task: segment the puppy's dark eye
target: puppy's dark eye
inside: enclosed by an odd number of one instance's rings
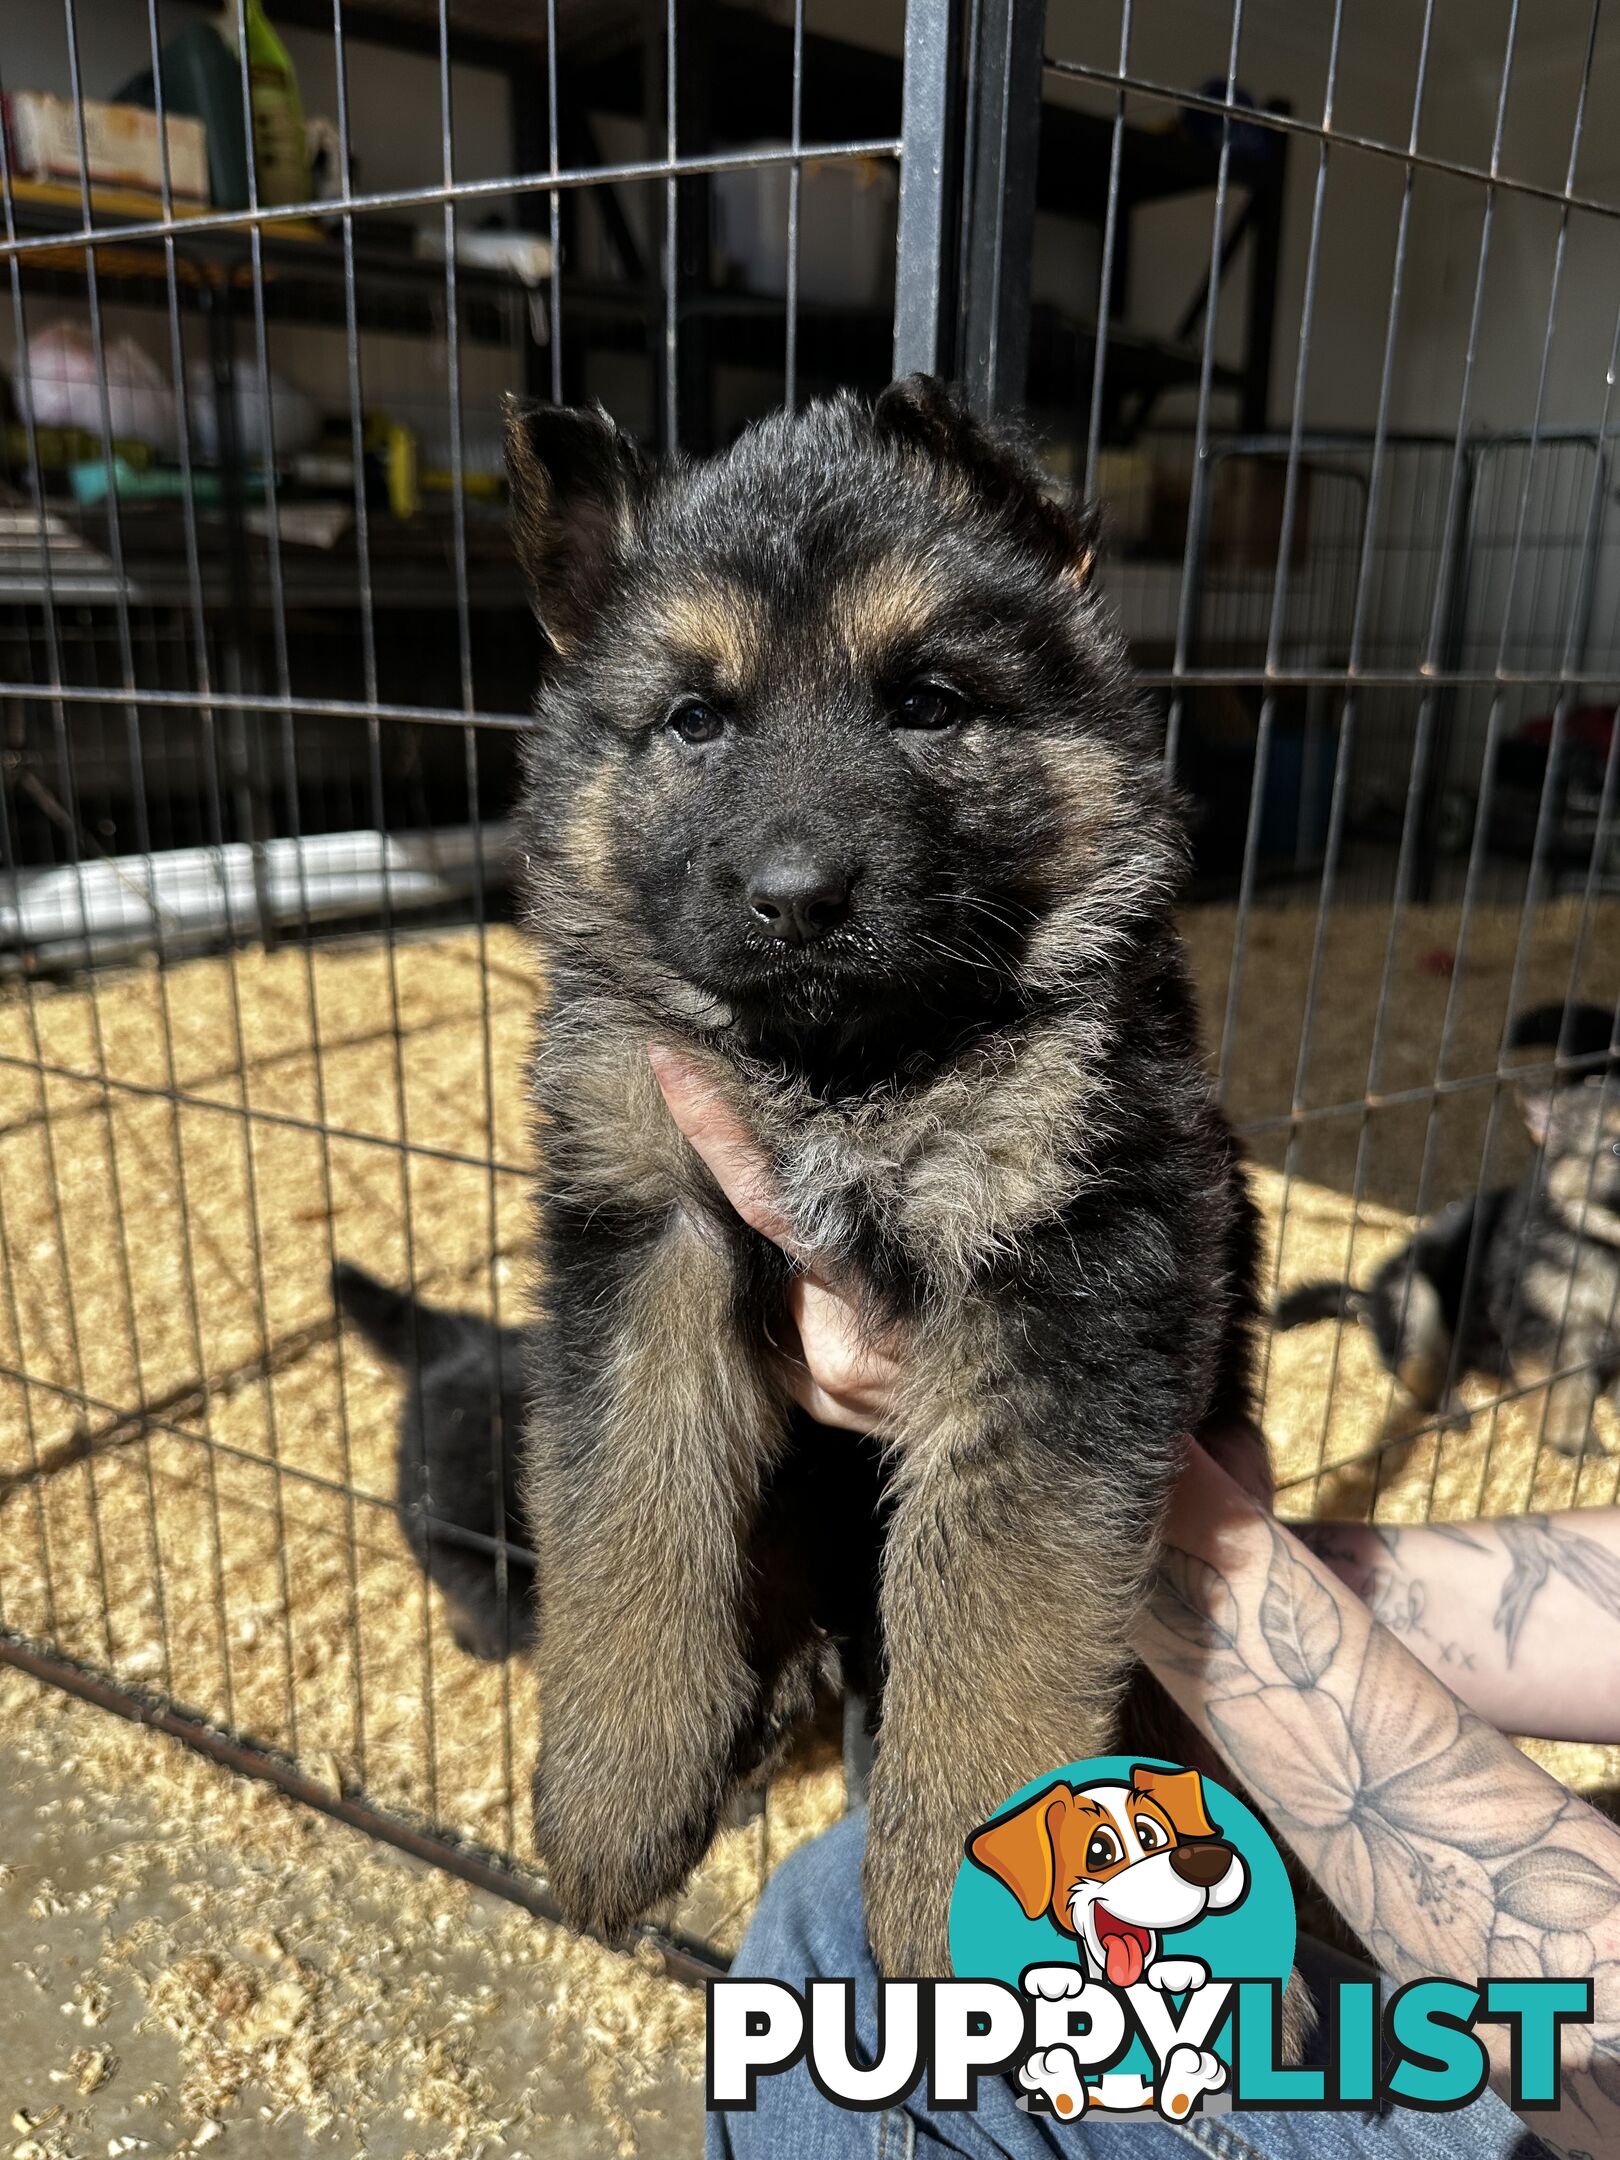
[[[695,746],[716,741],[724,730],[725,723],[722,715],[711,706],[697,699],[685,699],[676,705],[667,717],[666,726],[684,741]]]
[[[961,716],[962,701],[957,693],[947,685],[932,681],[920,681],[907,686],[891,700],[889,708],[890,723],[896,727],[937,732],[953,726]]]
[[[1139,1840],[1145,1852],[1151,1852],[1167,1845],[1169,1841],[1161,1825],[1151,1818],[1140,1815],[1134,1819],[1134,1826]]]
[[[1110,1866],[1121,1857],[1120,1849],[1117,1841],[1110,1831],[1098,1830],[1091,1835],[1085,1853],[1085,1866],[1091,1870],[1097,1870]]]

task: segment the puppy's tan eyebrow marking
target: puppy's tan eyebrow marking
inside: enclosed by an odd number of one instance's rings
[[[837,588],[830,604],[830,617],[856,667],[869,670],[881,664],[900,644],[921,638],[947,608],[948,594],[915,562],[902,558],[873,562],[843,581]]]
[[[740,689],[764,647],[767,626],[765,607],[760,596],[731,581],[700,582],[683,591],[664,593],[654,603],[654,617],[659,634],[689,663],[710,673],[719,688]]]

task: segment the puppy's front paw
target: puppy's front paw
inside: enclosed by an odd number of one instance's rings
[[[1210,1977],[1209,1968],[1198,1959],[1187,1957],[1161,1959],[1149,1966],[1143,1976],[1149,1985],[1162,1992],[1180,1994],[1205,1985]]]
[[[1211,2050],[1199,2050],[1184,2044],[1172,2048],[1156,2093],[1156,2104],[1160,2112],[1172,2121],[1181,2121],[1191,2112],[1194,2101],[1203,2093],[1218,2090],[1226,2081],[1226,2066]]]
[[[1083,1968],[1075,1965],[1032,1966],[1023,1973],[1020,1984],[1024,1992],[1043,2000],[1057,2001],[1081,1994],[1087,1983],[1087,1975]]]
[[[1281,2002],[1281,2060],[1284,2066],[1297,2067],[1303,2062],[1319,2021],[1317,2007],[1296,1965],[1290,1972]]]
[[[949,1891],[960,1854],[960,1843],[943,1845],[936,1854],[927,1838],[905,1836],[883,1827],[884,1790],[878,1778],[883,1759],[880,1747],[872,1788],[872,1827],[868,1837],[863,1868],[864,1897],[869,1939],[880,1971],[886,1979],[935,1978],[951,1972],[948,1932]]]
[[[534,1843],[550,1885],[569,1923],[613,1938],[649,1908],[680,1889],[707,1849],[717,1822],[721,1797],[718,1790],[681,1809],[668,1794],[648,1793],[640,1806],[629,1802],[626,1783],[585,1778],[543,1755],[534,1780]]]
[[[1057,2116],[1066,2121],[1077,2120],[1086,2111],[1087,2099],[1086,2088],[1077,2057],[1071,2048],[1059,2045],[1035,2053],[1019,2067],[1018,2078],[1025,2089],[1045,2097]]]

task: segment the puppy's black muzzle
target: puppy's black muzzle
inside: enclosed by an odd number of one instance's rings
[[[838,926],[846,917],[852,880],[844,867],[825,855],[798,847],[771,851],[757,865],[747,884],[746,903],[753,922],[764,934],[788,944],[801,945],[816,941]]]

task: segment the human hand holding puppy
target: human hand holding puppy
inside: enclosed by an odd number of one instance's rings
[[[652,1043],[648,1053],[663,1097],[677,1126],[706,1165],[739,1218],[790,1256],[797,1269],[787,1301],[799,1340],[781,1346],[784,1381],[793,1399],[821,1424],[845,1430],[884,1435],[904,1372],[902,1343],[898,1334],[871,1334],[854,1299],[830,1277],[818,1256],[799,1247],[773,1185],[768,1163],[712,1076],[678,1050]],[[1205,1435],[1210,1451],[1251,1498],[1269,1501],[1270,1481],[1259,1433],[1249,1427]]]
[[[711,1077],[677,1051],[653,1044],[648,1053],[670,1114],[743,1221],[782,1249],[797,1265],[787,1301],[799,1342],[781,1345],[784,1378],[792,1398],[821,1424],[860,1433],[884,1434],[892,1395],[902,1375],[893,1336],[873,1337],[861,1323],[855,1306],[818,1267],[816,1256],[799,1250],[772,1186],[768,1163]]]
[[[851,1297],[832,1280],[817,1257],[797,1245],[759,1147],[709,1073],[675,1049],[653,1043],[648,1055],[671,1116],[742,1220],[787,1253],[798,1269],[789,1292],[789,1312],[797,1330],[798,1342],[781,1346],[784,1379],[792,1398],[822,1425],[883,1436],[903,1373],[903,1346],[898,1334],[872,1334]],[[1210,1451],[1251,1497],[1267,1502],[1271,1485],[1259,1433],[1248,1428],[1205,1435]]]

